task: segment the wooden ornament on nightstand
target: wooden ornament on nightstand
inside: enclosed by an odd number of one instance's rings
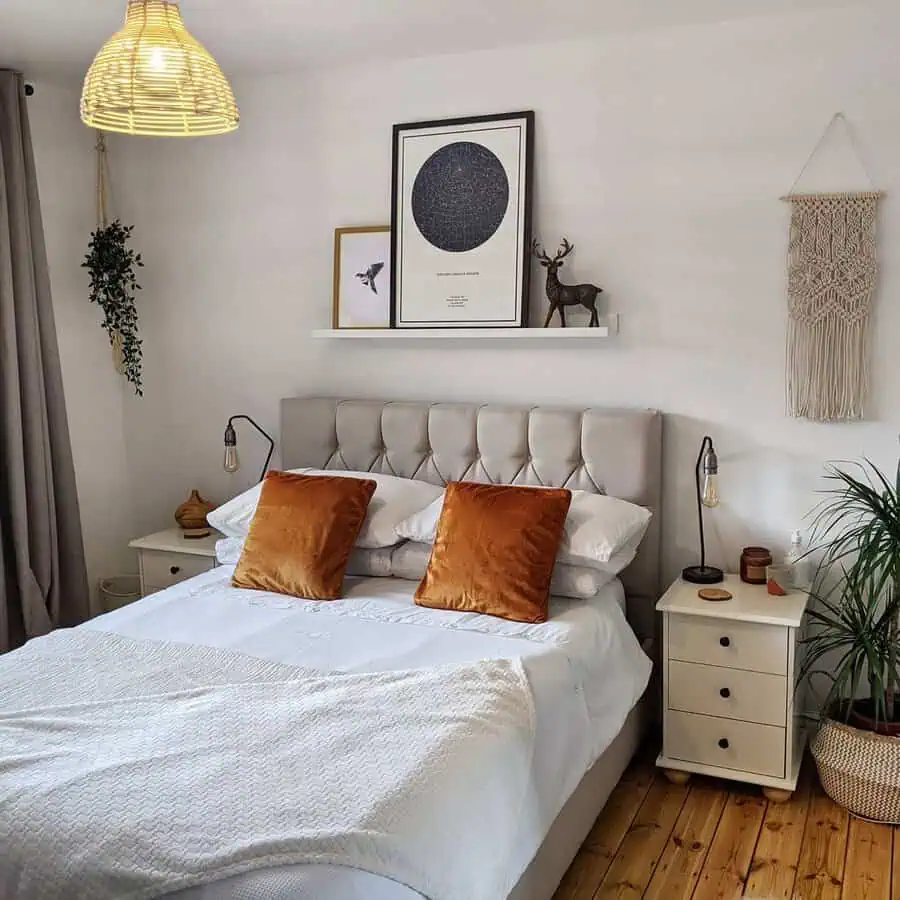
[[[702,589],[698,591],[698,596],[705,601],[714,602],[726,602],[733,599],[733,595],[725,589]]]
[[[188,500],[178,507],[174,515],[175,520],[183,530],[185,539],[202,539],[210,536],[211,530],[207,521],[206,517],[215,507],[202,498],[198,490],[193,490]]]

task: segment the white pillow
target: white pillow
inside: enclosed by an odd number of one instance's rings
[[[356,542],[357,547],[372,549],[395,546],[401,540],[396,531],[397,524],[425,507],[443,495],[443,488],[423,482],[378,473],[305,469],[289,470],[294,474],[363,478],[375,481],[377,486],[369,506],[367,516]],[[208,514],[207,519],[210,525],[229,537],[242,538],[247,536],[261,494],[261,485],[257,485]]]
[[[557,558],[558,562],[595,568],[600,564],[605,564],[633,545],[635,552],[649,525],[652,513],[647,509],[617,498],[580,491],[573,491],[571,504]],[[397,524],[396,531],[399,537],[416,542],[433,544],[443,507],[443,495],[425,508]]]
[[[219,564],[224,566],[233,565],[237,565],[243,551],[244,543],[244,538],[233,538],[229,537],[217,541],[215,547],[216,559]]]
[[[605,563],[594,563],[589,567],[593,569],[610,574],[615,578],[630,565],[636,557],[643,534],[638,537],[612,557]]]
[[[561,564],[557,564],[554,569],[551,584],[550,592],[552,596],[580,599],[590,599],[615,578],[619,570],[578,567]],[[391,574],[395,577],[413,581],[419,581],[424,578],[433,548],[432,544],[418,543],[404,543],[393,550],[391,561]],[[623,569],[630,562],[630,558],[622,567]]]
[[[258,484],[218,507],[207,515],[208,524],[229,538],[244,539],[249,532],[250,524],[255,514],[261,492],[262,485]],[[292,474],[307,474],[308,468],[287,470]]]
[[[363,577],[388,577],[392,575],[391,567],[392,547],[369,550],[357,548],[351,553],[345,575]],[[216,559],[222,565],[237,565],[243,550],[245,538],[226,538],[216,542]]]
[[[346,571],[346,575],[362,577],[390,577],[392,573],[392,557],[393,547],[388,547],[369,550],[355,548],[351,554]]]
[[[621,553],[631,550],[633,558],[649,526],[652,516],[650,510],[624,500],[606,495],[574,490],[572,502],[566,521],[565,534],[560,549],[559,560],[569,564],[593,566],[597,563],[605,564]]]
[[[431,544],[406,542],[393,549],[391,560],[391,576],[412,581],[421,581],[424,576],[428,566],[433,548]]]
[[[589,599],[597,595],[600,590],[615,579],[615,575],[590,568],[571,566],[559,563],[554,567],[550,589],[550,594],[554,596],[579,599]]]
[[[443,508],[443,496],[432,502],[424,508],[398,523],[397,528],[397,533],[400,538],[419,544],[433,544],[436,538],[437,527]],[[214,524],[208,517],[210,524]]]

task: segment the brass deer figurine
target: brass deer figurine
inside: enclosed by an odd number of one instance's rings
[[[564,264],[563,260],[575,249],[564,237],[555,257],[551,259],[544,251],[538,240],[533,240],[532,253],[547,270],[546,294],[551,306],[544,324],[545,328],[549,326],[554,313],[558,310],[562,327],[566,327],[565,306],[582,306],[591,312],[589,327],[599,327],[599,316],[596,306],[597,299],[603,289],[591,284],[568,285],[561,283],[558,277],[558,271]]]

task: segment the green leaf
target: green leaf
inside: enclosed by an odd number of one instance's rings
[[[812,514],[813,534],[810,551],[820,558],[819,575],[835,581],[831,590],[817,593],[808,615],[813,631],[802,640],[807,656],[800,668],[804,680],[811,679],[819,664],[837,653],[832,683],[824,706],[840,703],[849,711],[850,703],[857,695],[863,681],[867,682],[874,712],[880,721],[893,712],[893,693],[900,684],[900,516],[900,461],[891,481],[869,459],[856,463],[842,463],[828,467],[825,475],[828,486]]]
[[[140,256],[127,246],[135,226],[125,226],[117,219],[103,228],[99,228],[90,235],[89,250],[81,267],[88,268],[90,280],[89,301],[99,305],[102,315],[101,324],[112,344],[117,332],[122,339],[125,377],[133,386],[138,397],[143,395],[141,341],[137,325],[138,319],[134,293],[141,289],[136,280],[135,266],[143,266]]]

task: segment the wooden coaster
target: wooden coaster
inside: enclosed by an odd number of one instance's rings
[[[733,598],[733,595],[728,591],[721,589],[702,589],[698,591],[698,596],[705,601],[716,602],[720,602],[727,601]]]

